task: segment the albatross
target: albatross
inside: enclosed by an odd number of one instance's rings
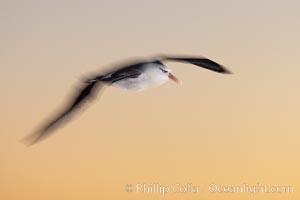
[[[141,91],[151,87],[162,85],[169,80],[171,80],[181,85],[181,81],[173,74],[172,74],[170,69],[163,63],[167,61],[180,62],[191,64],[200,67],[219,73],[230,74],[231,72],[221,65],[216,62],[204,57],[169,56],[161,56],[154,59],[133,62],[129,64],[124,64],[106,73],[102,74],[96,75],[82,83],[83,85],[71,98],[69,104],[62,109],[63,110],[49,120],[48,120],[38,129],[24,139],[25,143],[29,145],[35,144],[45,138],[57,128],[78,110],[84,104],[91,101],[95,95],[96,91],[100,89],[98,86],[104,85],[122,88],[135,91]]]

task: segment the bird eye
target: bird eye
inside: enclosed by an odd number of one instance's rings
[[[165,73],[168,73],[168,71],[161,68],[160,69],[161,71]]]

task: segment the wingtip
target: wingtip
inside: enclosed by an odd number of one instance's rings
[[[223,68],[223,70],[219,73],[231,75],[233,74],[233,72],[225,68]]]
[[[224,74],[233,74],[233,72],[229,70],[228,69],[228,68],[222,65],[218,64],[218,70],[215,70],[218,72]]]
[[[51,133],[52,130],[48,128],[49,129],[37,129],[36,131],[32,132],[28,135],[21,139],[20,142],[24,144],[25,146],[29,147],[34,145],[40,142],[48,137],[49,132]]]
[[[28,135],[30,136],[27,136],[21,139],[20,142],[24,145],[28,147],[29,147],[37,143],[39,141],[37,139],[33,138],[35,136],[31,135]]]

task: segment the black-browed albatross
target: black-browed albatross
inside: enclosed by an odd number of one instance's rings
[[[231,73],[225,67],[211,60],[204,57],[190,57],[168,56],[158,56],[160,57],[149,61],[136,62],[131,64],[127,64],[124,66],[120,66],[117,70],[113,70],[105,74],[98,75],[84,82],[83,88],[72,97],[70,103],[56,116],[49,121],[48,121],[39,129],[32,134],[26,137],[24,140],[27,144],[31,145],[43,139],[56,128],[68,117],[72,115],[83,103],[91,100],[97,88],[96,86],[106,85],[124,88],[130,90],[140,91],[152,87],[161,85],[170,79],[178,83],[181,81],[171,73],[171,70],[166,67],[162,62],[166,61],[185,62],[220,73]]]

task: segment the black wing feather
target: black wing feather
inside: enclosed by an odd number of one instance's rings
[[[131,65],[129,66],[116,71],[113,73],[111,75],[109,79],[110,82],[113,83],[120,80],[128,78],[137,78],[139,76],[143,73],[142,69],[141,69],[144,63],[139,63],[137,64]]]
[[[78,92],[80,93],[77,92],[71,100],[68,106],[62,110],[59,114],[52,119],[48,121],[37,131],[25,138],[25,142],[30,145],[31,145],[37,142],[46,137],[66,119],[66,118],[71,116],[82,104],[88,100],[89,100],[95,95],[93,95],[96,88],[94,87],[100,82],[94,81],[96,82],[91,82],[87,84],[85,84],[83,88]]]
[[[230,74],[231,72],[223,66],[207,58],[201,57],[202,58],[186,57],[171,57],[165,56],[167,57],[163,57],[162,60],[176,61],[181,62],[185,62],[193,64],[197,66],[203,67],[203,68],[211,70],[217,72],[221,73],[225,73]]]
[[[54,130],[58,127],[68,118],[72,116],[77,109],[81,107],[83,103],[91,99],[94,95],[96,89],[96,85],[102,82],[105,83],[110,84],[123,79],[130,78],[135,78],[142,74],[142,63],[138,63],[131,65],[127,66],[106,75],[96,76],[96,77],[85,82],[83,88],[77,91],[67,106],[57,115],[50,120],[46,121],[46,123],[39,129],[35,132],[24,139],[24,143],[31,145],[36,143],[48,136]]]

